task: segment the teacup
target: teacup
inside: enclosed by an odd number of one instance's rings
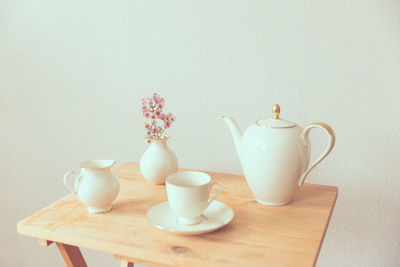
[[[186,225],[193,225],[201,223],[204,217],[202,214],[207,208],[222,192],[222,185],[218,182],[211,182],[211,178],[207,173],[192,171],[185,171],[183,172],[179,172],[169,175],[166,180],[166,189],[170,208],[177,218],[178,223]],[[215,185],[219,187],[219,191],[215,196],[210,199],[209,197],[211,189]]]

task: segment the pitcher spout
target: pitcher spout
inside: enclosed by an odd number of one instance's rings
[[[240,151],[240,145],[241,141],[242,133],[239,127],[234,119],[228,116],[222,116],[221,119],[224,120],[228,127],[231,133],[234,140],[234,142],[239,159],[240,159],[241,152]]]

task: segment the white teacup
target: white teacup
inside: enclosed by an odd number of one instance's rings
[[[211,182],[211,178],[207,173],[192,171],[186,171],[182,172],[179,172],[169,175],[166,180],[166,188],[169,205],[171,209],[177,218],[178,223],[189,225],[200,224],[203,220],[202,214],[207,208],[222,192],[222,185],[218,182]],[[219,191],[215,196],[210,199],[209,198],[210,191],[213,185],[217,185],[219,187]]]

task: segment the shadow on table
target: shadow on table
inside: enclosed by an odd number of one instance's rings
[[[142,199],[130,199],[126,200],[118,201],[112,204],[113,208],[111,212],[115,214],[119,213],[132,214],[143,213],[147,213],[147,211],[151,206],[157,204],[155,203],[153,204],[148,201],[150,200]]]

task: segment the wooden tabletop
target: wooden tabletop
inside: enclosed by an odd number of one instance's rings
[[[37,238],[112,253],[119,259],[155,266],[314,266],[317,259],[337,196],[338,188],[331,186],[305,184],[299,191],[293,202],[287,206],[275,207],[261,205],[256,202],[243,176],[222,173],[208,172],[215,181],[221,181],[225,190],[218,200],[228,204],[235,211],[235,217],[231,223],[217,231],[199,236],[182,236],[162,231],[153,227],[146,218],[147,211],[153,206],[167,199],[164,186],[151,184],[142,177],[137,163],[127,163],[115,170],[120,179],[121,187],[119,195],[113,204],[113,209],[107,214],[88,214],[84,205],[76,200],[75,196],[70,194],[28,217],[18,222],[18,233]]]

